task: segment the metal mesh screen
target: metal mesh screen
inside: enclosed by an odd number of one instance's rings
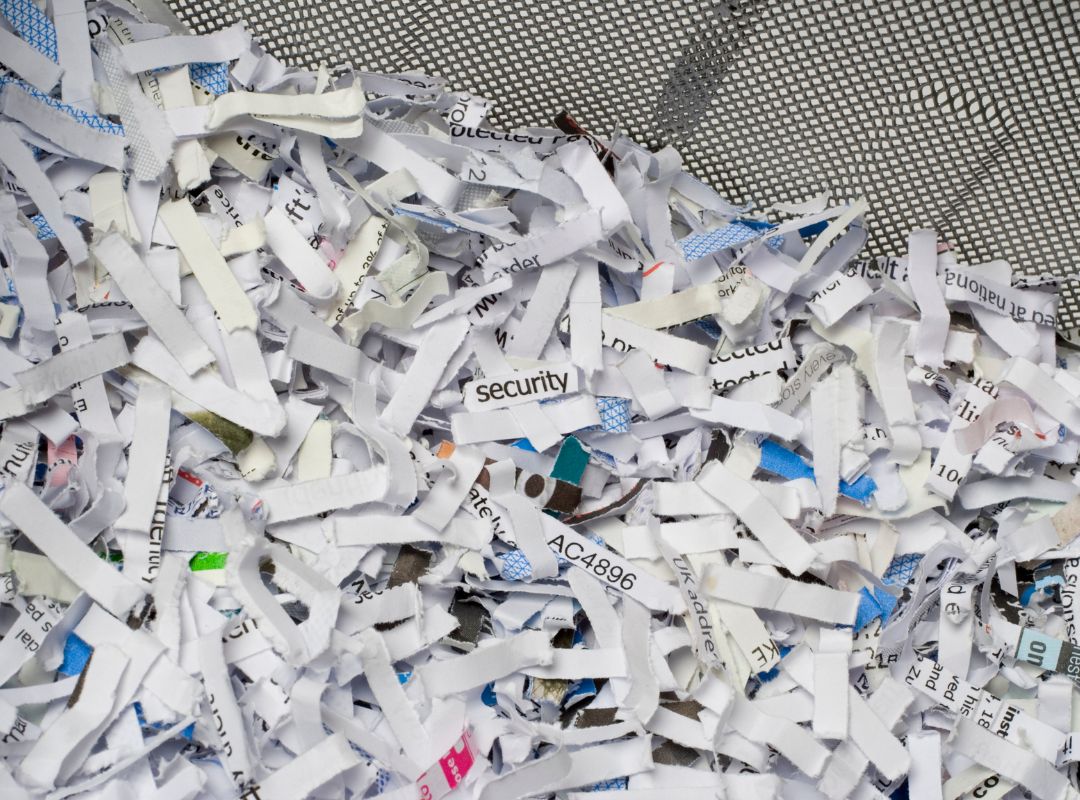
[[[736,202],[800,200],[829,188],[836,199],[869,199],[872,254],[903,254],[908,230],[932,226],[957,247],[959,259],[973,263],[1004,257],[1023,273],[1077,272],[1080,231],[1075,223],[1078,161],[1079,3],[1063,0],[1025,2],[914,0],[613,0],[603,5],[587,0],[536,0],[515,4],[486,0],[356,2],[352,0],[168,0],[173,10],[196,33],[206,33],[242,18],[276,56],[297,66],[346,64],[378,71],[417,69],[448,78],[450,85],[494,100],[493,122],[510,127],[548,123],[563,108],[597,134],[619,130],[652,147],[674,144],[689,168]],[[1080,295],[1068,284],[1059,314],[1061,329],[1080,329]]]

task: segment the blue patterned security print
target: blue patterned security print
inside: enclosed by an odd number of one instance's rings
[[[607,433],[629,433],[631,419],[630,412],[631,402],[625,398],[605,396],[597,396],[596,405],[601,422],[601,428]]]
[[[29,217],[30,222],[35,226],[37,234],[37,239],[42,241],[56,238],[55,232],[48,223],[43,214],[39,213]]]
[[[122,125],[65,103],[40,91],[21,80],[7,76],[0,76],[0,90],[9,83],[16,86],[38,100],[69,115],[81,124],[93,129],[120,136],[124,135],[124,129]]]
[[[722,250],[738,246],[759,238],[763,233],[767,232],[738,221],[734,221],[726,225],[708,232],[691,234],[678,241],[684,257],[688,261],[695,261]]]
[[[596,783],[584,789],[585,792],[590,792],[622,791],[628,789],[628,778],[624,777],[618,777]]]
[[[895,557],[887,569],[882,578],[883,583],[896,586],[906,586],[923,558],[923,553],[911,553]]]
[[[228,72],[228,64],[224,62],[205,62],[201,63],[194,63],[189,66],[190,79],[215,95],[221,96],[229,91]]]
[[[58,51],[56,30],[53,23],[41,8],[32,0],[0,0],[0,11],[23,40],[53,61],[58,63]]]
[[[497,556],[502,562],[500,569],[500,575],[504,580],[513,581],[521,581],[528,580],[531,576],[531,562],[519,548]],[[555,556],[560,569],[572,563],[556,551]],[[604,546],[604,539],[594,534],[588,534],[586,537],[598,545]]]

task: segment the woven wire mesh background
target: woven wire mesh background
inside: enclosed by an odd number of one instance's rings
[[[867,198],[871,204],[871,253],[902,255],[911,228],[933,226],[971,263],[1004,257],[1022,272],[1065,274],[1080,271],[1080,229],[1076,222],[1078,192],[1080,3],[1069,0],[953,0],[608,0],[531,0],[517,5],[494,0],[321,0],[168,0],[175,13],[196,33],[206,33],[243,18],[274,55],[296,66],[346,65],[379,71],[419,70],[446,77],[452,87],[488,97],[496,103],[492,121],[506,127],[546,124],[563,108],[595,133],[624,132],[653,148],[672,143],[682,153],[686,167],[738,203],[805,199],[828,188],[835,199]],[[1080,328],[1080,294],[1068,284],[1058,318],[1061,329]]]

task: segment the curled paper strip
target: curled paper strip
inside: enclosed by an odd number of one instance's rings
[[[677,153],[592,134],[563,112],[552,127],[503,132],[489,122],[490,103],[424,75],[292,69],[268,56],[241,26],[192,38],[161,2],[0,1],[0,268],[5,279],[0,297],[0,798],[55,800],[70,797],[446,800],[745,798],[1077,798],[1080,570],[1080,355],[1054,340],[1057,284],[1017,280],[1006,262],[971,265],[933,230],[913,231],[906,255],[864,259],[866,204],[814,202],[739,209],[682,170]]]

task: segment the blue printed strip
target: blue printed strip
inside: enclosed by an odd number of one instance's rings
[[[875,618],[881,618],[883,625],[892,614],[898,603],[898,598],[876,586],[872,592],[865,587],[860,590],[860,602],[854,627],[856,631],[861,630]],[[904,586],[908,583],[922,559],[922,554],[914,553],[895,557],[890,564],[882,578],[882,583],[891,586]]]
[[[1066,586],[1065,579],[1059,575],[1052,575],[1037,579],[1035,583],[1027,587],[1021,592],[1020,601],[1023,606],[1029,605],[1036,593],[1046,591],[1053,586]]]
[[[864,475],[850,483],[842,479],[839,482],[839,493],[857,501],[864,505],[868,505],[872,494],[877,490],[876,482],[870,477]]]
[[[410,209],[394,206],[394,213],[397,215],[403,215],[440,228],[448,233],[454,233],[463,229],[458,225],[443,218],[426,214]]]
[[[167,726],[161,723],[154,722],[154,723],[147,722],[141,705],[137,700],[133,705],[139,725],[143,728],[149,728],[155,730],[164,730]],[[189,725],[180,731],[180,736],[188,740],[192,740],[194,732],[195,724],[194,722]]]
[[[531,575],[531,563],[521,550],[516,549],[498,557],[503,561],[499,572],[504,580],[515,581],[520,581],[527,580]],[[557,559],[561,556],[556,555]]]
[[[215,95],[225,95],[229,90],[228,70],[229,66],[227,62],[204,62],[189,64],[189,73],[191,80]]]
[[[605,432],[614,433],[630,433],[630,410],[631,404],[629,400],[624,398],[607,396],[597,396],[595,400],[597,409],[601,422],[601,427]]]
[[[899,586],[906,586],[923,558],[923,553],[911,553],[895,557],[890,564],[882,578],[882,582],[888,585]]]
[[[575,682],[569,687],[565,699],[568,701],[575,697],[582,698],[595,696],[598,690],[595,682],[592,678],[587,678],[582,680]]]
[[[229,64],[225,62],[199,62],[188,65],[190,80],[212,94],[219,96],[227,93],[230,87],[228,79]],[[171,71],[175,67],[161,67],[148,71],[154,74],[162,73]]]
[[[861,630],[875,618],[880,618],[884,624],[894,610],[898,602],[897,598],[882,589],[875,587],[872,594],[868,588],[864,587],[860,590],[860,601],[854,626],[856,631]]]
[[[35,227],[37,239],[41,241],[49,240],[57,238],[55,233],[42,214],[36,214],[28,218]],[[72,214],[71,219],[77,226],[82,224],[86,221]]]
[[[497,556],[502,562],[500,574],[504,580],[515,581],[525,581],[532,575],[531,563],[521,549],[515,549]],[[553,552],[560,568],[572,563],[558,552]],[[589,534],[587,538],[601,546],[605,546],[602,538],[594,534]]]
[[[591,785],[584,789],[585,792],[596,792],[623,791],[628,788],[628,777],[618,777],[605,780]]]
[[[72,676],[80,674],[85,667],[93,651],[92,647],[72,632],[65,641],[63,659],[58,671],[65,676]]]
[[[724,249],[735,247],[756,239],[774,228],[772,225],[751,224],[741,221],[734,221],[724,226],[708,232],[690,234],[677,242],[687,261],[694,261]]]
[[[0,76],[0,89],[10,83],[21,89],[36,99],[54,108],[67,114],[80,123],[93,129],[120,136],[124,135],[123,126],[104,118],[67,104],[40,91],[21,80],[6,76]]]
[[[37,239],[42,241],[57,238],[55,233],[43,215],[39,213],[29,217],[30,222],[34,225],[37,230]]]
[[[794,452],[783,447],[770,440],[766,440],[761,447],[760,468],[790,480],[805,478],[814,479],[813,468]],[[868,476],[863,476],[850,483],[841,479],[839,483],[839,493],[864,504],[868,504],[871,496],[876,489],[876,483]]]
[[[717,340],[723,335],[723,331],[716,323],[712,317],[705,317],[692,322],[695,326],[706,333],[712,340]]]
[[[32,0],[0,0],[0,12],[9,22],[22,39],[54,62],[58,62],[58,51],[56,30],[53,23],[41,8]]]
[[[764,683],[770,682],[779,676],[781,667],[779,663],[767,672],[762,672],[757,675],[758,680]],[[780,658],[781,660],[794,648],[789,646],[780,645],[779,649]]]

